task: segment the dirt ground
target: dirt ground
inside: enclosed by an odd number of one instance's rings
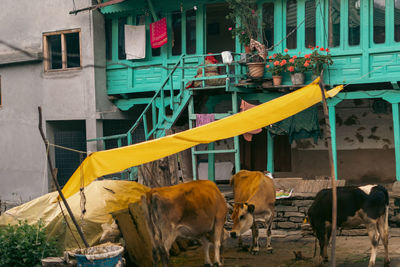
[[[314,247],[314,237],[310,236],[303,237],[300,231],[292,232],[273,231],[272,243],[273,249],[273,254],[267,252],[263,246],[258,255],[252,255],[246,251],[238,251],[237,246],[237,240],[229,238],[225,243],[224,256],[224,267],[250,267],[254,266],[283,267],[308,267],[317,266],[317,257],[313,259]],[[336,265],[340,267],[350,266],[353,267],[367,267],[370,254],[370,242],[368,236],[338,236],[336,240]],[[183,252],[177,256],[171,257],[171,262],[170,266],[186,266],[197,267],[204,266],[204,254],[202,248],[199,247],[194,249]],[[400,267],[400,228],[390,229],[389,252],[392,267]],[[376,266],[383,266],[384,252],[382,244],[380,242],[376,262]],[[294,251],[301,251],[304,260],[295,261]],[[244,244],[251,245],[251,239],[249,234],[244,237]],[[265,236],[261,231],[261,245],[264,246],[266,241]],[[330,262],[322,265],[323,267],[330,266]],[[330,259],[330,248],[329,246],[328,254]],[[209,252],[212,260],[212,251]]]

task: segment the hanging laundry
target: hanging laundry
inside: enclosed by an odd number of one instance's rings
[[[294,140],[298,140],[306,138],[313,138],[316,145],[319,138],[321,138],[321,135],[318,117],[318,109],[315,105],[279,122],[278,122],[268,126],[268,131],[273,135],[289,135],[289,141],[291,144]]]
[[[125,33],[125,47],[126,59],[141,59],[145,58],[146,44],[146,38],[145,25],[134,26],[132,25],[125,25],[124,29]]]
[[[246,141],[250,141],[252,140],[252,136],[253,134],[257,134],[261,132],[262,130],[261,128],[243,134],[243,136]],[[242,99],[240,109],[241,111],[245,111],[256,106],[257,105],[253,105],[243,100]]]
[[[150,37],[151,47],[154,48],[158,48],[162,46],[167,43],[168,40],[167,35],[167,28],[166,19],[165,17],[161,19],[160,20],[150,24]]]
[[[196,127],[198,127],[209,123],[214,121],[215,119],[215,118],[214,114],[196,114]]]

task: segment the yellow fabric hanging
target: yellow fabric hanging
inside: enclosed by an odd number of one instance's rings
[[[106,175],[122,171],[128,168],[156,160],[179,152],[202,143],[204,144],[240,135],[247,132],[273,124],[306,109],[322,100],[321,91],[318,84],[319,77],[314,82],[304,87],[293,92],[259,105],[251,109],[205,125],[184,131],[179,133],[148,141],[128,146],[107,150],[92,153],[87,157],[77,169],[62,190],[66,198],[79,191],[81,172],[83,170],[84,182],[84,187],[97,178]],[[326,97],[333,97],[344,87],[340,85],[326,92]]]

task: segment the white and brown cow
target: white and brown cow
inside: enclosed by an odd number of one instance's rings
[[[169,259],[169,251],[173,243],[177,237],[181,237],[198,239],[202,242],[205,252],[205,266],[211,266],[212,265],[209,255],[209,250],[210,242],[214,244],[214,265],[221,266],[220,252],[222,251],[222,244],[224,232],[224,225],[227,213],[227,208],[226,201],[216,185],[210,181],[193,181],[168,187],[154,188],[148,192],[141,200],[146,203],[148,212],[150,233],[153,238],[153,258],[156,265],[160,257],[163,266],[167,266]]]
[[[267,250],[272,252],[271,241],[271,225],[273,220],[276,194],[275,187],[271,176],[258,171],[252,171],[242,170],[232,176],[230,182],[233,187],[234,195],[234,203],[232,216],[233,224],[232,230],[230,234],[233,238],[239,237],[239,247],[243,246],[242,245],[241,235],[249,229],[252,228],[252,245],[250,250],[253,254],[258,253],[260,248],[258,238],[258,231],[256,223],[256,219],[261,218],[264,222],[264,224],[267,231],[267,241],[266,246]]]
[[[375,260],[377,251],[377,247],[381,238],[382,238],[385,251],[385,266],[389,266],[390,262],[388,254],[388,211],[389,199],[387,190],[383,186],[377,185],[368,185],[360,187],[347,186],[337,188],[337,228],[350,228],[363,224],[366,226],[371,243],[371,254],[369,263],[369,267],[375,266]],[[327,248],[331,234],[332,210],[332,189],[323,189],[317,194],[315,199],[308,212],[308,217],[311,225],[320,245],[320,255],[324,261],[328,261]]]

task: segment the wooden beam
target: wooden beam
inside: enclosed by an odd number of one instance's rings
[[[331,234],[332,238],[331,245],[331,266],[334,267],[336,266],[335,250],[336,244],[336,236],[337,214],[337,203],[336,180],[335,172],[332,149],[331,128],[329,118],[328,106],[327,106],[325,94],[325,85],[323,81],[323,70],[320,76],[320,80],[319,84],[321,91],[323,107],[326,129],[325,140],[327,141],[328,147],[329,159],[331,175],[332,197],[332,230]]]

